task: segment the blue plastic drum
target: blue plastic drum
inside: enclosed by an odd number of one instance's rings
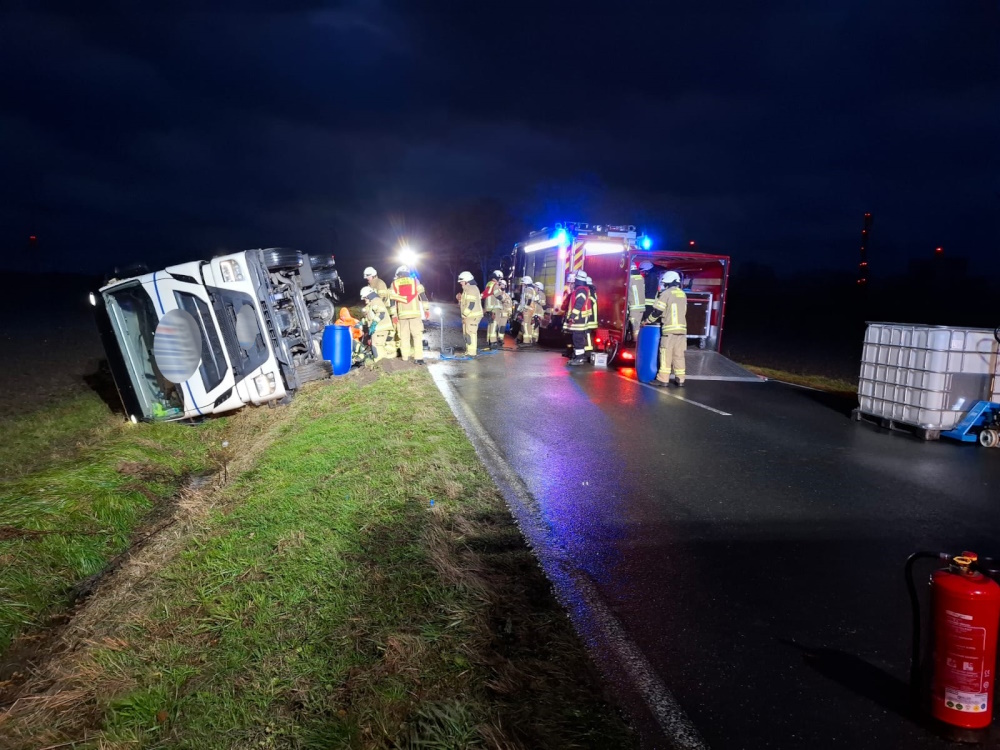
[[[327,325],[324,330],[321,347],[323,358],[331,362],[333,375],[338,376],[347,374],[351,370],[352,360],[352,338],[350,326],[332,325]]]
[[[660,325],[642,325],[639,331],[636,348],[636,369],[637,377],[640,382],[650,382],[655,379],[658,369],[659,347],[661,335]]]

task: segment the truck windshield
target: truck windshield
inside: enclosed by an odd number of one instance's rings
[[[154,336],[159,321],[151,299],[138,282],[103,293],[111,323],[125,361],[126,366],[145,419],[179,417],[183,411],[183,401],[177,386],[166,379],[156,364],[153,352]]]

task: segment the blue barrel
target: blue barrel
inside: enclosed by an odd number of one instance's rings
[[[331,362],[333,375],[338,376],[348,373],[352,364],[352,338],[350,326],[334,325],[327,325],[324,330],[321,347],[323,358]]]
[[[655,379],[658,369],[659,347],[661,335],[660,325],[642,325],[639,331],[636,348],[636,367],[637,377],[640,382],[650,382]]]

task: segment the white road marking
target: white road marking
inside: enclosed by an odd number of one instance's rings
[[[681,401],[687,403],[697,406],[723,416],[732,416],[732,414],[701,403],[675,393],[670,392],[666,390],[625,376],[619,373],[615,373],[621,378],[659,392],[663,392],[666,395]]]

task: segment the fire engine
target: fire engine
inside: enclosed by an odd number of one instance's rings
[[[634,336],[629,320],[627,294],[631,264],[648,261],[653,268],[645,272],[647,298],[655,297],[656,283],[663,272],[673,270],[680,274],[688,302],[687,322],[689,345],[720,352],[730,265],[729,256],[687,251],[653,249],[652,237],[637,232],[635,225],[603,225],[578,222],[556,222],[552,228],[547,227],[531,233],[527,239],[514,245],[510,261],[511,283],[516,287],[523,275],[543,284],[547,311],[539,335],[542,343],[562,342],[563,296],[569,274],[582,269],[592,278],[598,297],[598,327],[595,339],[596,349],[607,352],[609,363],[633,359]]]

